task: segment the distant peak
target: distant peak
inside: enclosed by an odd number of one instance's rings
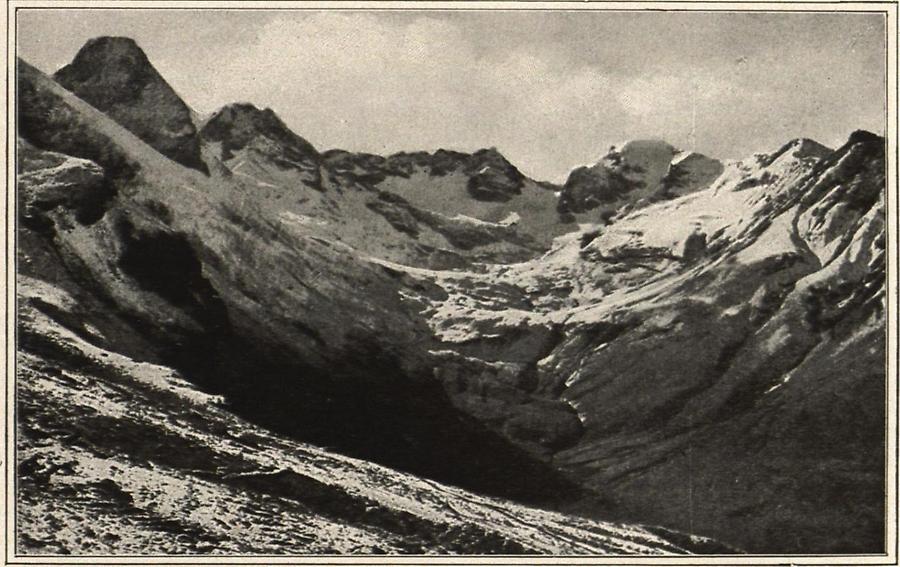
[[[269,108],[261,109],[251,103],[241,102],[226,105],[214,113],[207,122],[204,130],[214,131],[224,127],[233,127],[237,126],[254,129],[261,133],[275,134],[282,135],[286,133],[294,134],[273,110]]]
[[[261,114],[266,114],[266,111],[262,110],[253,104],[248,102],[238,102],[228,104],[213,113],[213,118],[221,116],[232,116],[238,114],[246,114],[250,115]],[[274,112],[267,108],[269,114],[274,114]]]
[[[82,50],[103,49],[117,49],[142,51],[135,40],[129,37],[121,36],[100,36],[88,40],[82,48]]]
[[[622,163],[666,162],[666,164],[679,153],[678,149],[661,139],[633,139],[612,145],[600,159],[598,165],[610,165],[617,166]]]
[[[472,155],[495,156],[502,156],[502,154],[498,151],[496,147],[492,146],[493,147],[477,149]]]
[[[204,125],[200,135],[205,139],[218,142],[226,142],[226,153],[242,148],[258,135],[262,135],[276,142],[284,148],[289,148],[292,159],[318,156],[318,153],[310,143],[292,131],[271,108],[261,109],[251,103],[242,102],[228,104],[214,113]]]
[[[476,151],[471,155],[472,159],[477,162],[487,162],[499,164],[512,165],[505,156],[494,147],[483,148]]]
[[[720,161],[699,152],[693,151],[677,151],[671,162],[672,165],[676,165],[683,162],[704,161],[710,161],[716,162]]]
[[[800,157],[824,157],[833,151],[832,149],[809,138],[799,138],[792,141],[791,145],[794,149],[794,155]]]
[[[615,146],[619,151],[624,151],[630,149],[636,150],[639,149],[648,149],[661,150],[672,153],[673,155],[679,151],[676,148],[667,142],[661,139],[651,138],[639,139],[630,140]]]

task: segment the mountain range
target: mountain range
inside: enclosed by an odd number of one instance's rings
[[[656,140],[636,140],[613,146],[592,165],[575,169],[562,186],[530,179],[497,150],[414,152],[386,156],[315,148],[270,110],[235,102],[200,120],[130,38],[92,39],[53,77],[17,61],[18,549],[24,553],[879,553],[885,543],[885,140],[860,130],[835,150],[804,138],[739,161],[724,162]]]

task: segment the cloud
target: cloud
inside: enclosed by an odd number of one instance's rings
[[[398,151],[404,149],[450,147],[467,150],[496,144],[527,171],[546,176],[560,155],[545,143],[566,144],[561,134],[585,121],[617,123],[628,111],[614,83],[604,72],[569,61],[553,52],[517,49],[498,49],[487,53],[474,49],[464,30],[452,21],[424,16],[391,18],[364,13],[325,13],[271,21],[257,34],[258,40],[253,46],[237,46],[223,58],[220,80],[228,83],[236,98],[272,107],[303,135],[321,147],[338,146],[371,151]],[[558,178],[571,164],[570,156],[550,174]],[[208,108],[217,101],[213,91],[199,104]],[[603,147],[604,140],[596,139],[596,148]]]
[[[561,180],[575,166],[596,161],[609,145],[628,139],[655,137],[719,157],[739,157],[780,146],[787,139],[804,135],[834,145],[856,128],[881,129],[883,112],[883,25],[876,16],[694,13],[679,14],[603,12],[587,13],[508,11],[499,12],[343,11],[64,11],[42,10],[20,21],[20,50],[40,68],[51,71],[70,58],[85,39],[102,34],[133,36],[179,93],[198,110],[206,113],[230,102],[243,101],[273,108],[298,133],[322,149],[334,147],[381,153],[443,147],[469,151],[486,146],[496,146],[524,171],[539,178]]]

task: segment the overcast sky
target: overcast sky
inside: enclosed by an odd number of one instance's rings
[[[775,149],[790,138],[809,137],[835,148],[857,128],[884,134],[884,24],[881,14],[587,12],[535,11],[165,11],[161,10],[22,10],[18,11],[18,55],[49,74],[70,61],[86,39],[102,35],[132,36],[159,71],[195,110],[206,114],[229,102],[249,102],[275,110],[290,127],[321,150],[335,148],[382,153],[443,147],[467,151],[494,145],[528,175],[560,182],[573,167],[596,161],[610,145],[633,138],[662,138],[683,149],[694,149],[719,158],[736,158]]]

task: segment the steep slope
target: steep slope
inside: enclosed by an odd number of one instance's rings
[[[723,549],[708,541],[654,528],[593,521],[529,508],[481,496],[286,439],[233,416],[224,399],[197,391],[170,368],[137,361],[90,344],[101,336],[98,330],[83,325],[65,326],[84,317],[84,305],[58,287],[25,276],[18,279],[21,348],[18,354],[18,441],[17,550],[28,555],[191,554],[360,554],[439,553],[668,554]]]
[[[164,155],[186,166],[206,172],[206,166],[201,158],[199,138],[188,107],[154,68],[144,53],[131,38],[119,37],[99,37],[87,42],[72,61],[53,75],[57,82],[112,118]]]
[[[22,272],[40,278],[48,265],[61,264],[55,271],[66,291],[83,290],[105,307],[86,321],[118,338],[127,325],[131,339],[104,343],[107,348],[177,367],[198,384],[229,396],[240,412],[279,431],[340,448],[346,452],[483,490],[543,502],[582,497],[578,488],[452,402],[442,385],[430,379],[435,341],[418,312],[422,305],[408,300],[407,285],[429,294],[429,286],[421,286],[339,241],[323,238],[315,230],[268,203],[250,199],[252,187],[238,180],[211,179],[167,161],[128,132],[23,63],[20,72],[23,133],[30,142],[53,150],[68,149],[96,159],[118,193],[92,223],[79,222],[61,205],[44,212],[46,229],[21,236],[23,252],[32,257]],[[59,143],[48,132],[71,133],[81,144]],[[127,175],[117,173],[120,160],[128,164]],[[30,111],[53,106],[54,113]],[[458,462],[451,470],[444,465],[449,460]],[[109,321],[108,311],[117,313],[116,321]]]

